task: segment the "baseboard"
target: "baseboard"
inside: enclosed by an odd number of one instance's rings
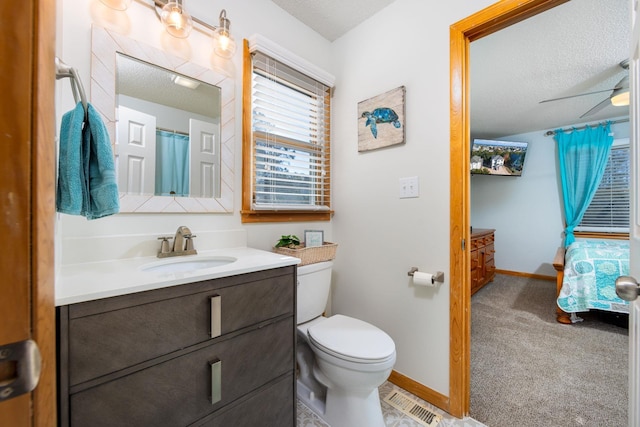
[[[389,376],[388,381],[439,408],[449,413],[449,397],[445,396],[440,393],[433,390],[410,378],[393,370]]]
[[[496,269],[494,273],[501,274],[521,277],[525,277],[543,280],[546,280],[555,282],[556,280],[556,276],[551,276],[543,275],[528,273],[517,272],[513,271]]]

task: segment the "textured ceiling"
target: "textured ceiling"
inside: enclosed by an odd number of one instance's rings
[[[396,0],[325,0],[319,1],[297,0],[271,0],[286,11],[330,41],[335,40],[388,5]]]
[[[608,97],[608,92],[541,104],[542,100],[614,87],[626,73],[617,63],[628,57],[628,45],[630,37],[629,0],[573,0],[472,43],[470,64],[471,116],[472,137],[490,138],[548,129],[575,124],[628,116],[628,107],[608,107],[593,116],[579,117]],[[393,2],[393,0],[329,0],[312,2],[303,0],[271,0],[276,4],[329,40],[334,40]]]
[[[596,114],[580,117],[609,96],[611,91],[540,104],[541,100],[612,88],[628,73],[617,64],[628,58],[630,34],[629,4],[627,0],[574,0],[472,43],[470,56],[471,124],[472,137],[498,137],[539,130],[549,130],[574,124],[628,116],[628,107],[608,106]]]
[[[220,116],[220,89],[212,85],[202,82],[196,88],[192,89],[175,84],[172,79],[178,74],[157,66],[153,66],[144,62],[119,54],[117,63],[118,71],[116,93],[125,95],[182,110],[188,111],[209,117],[216,118]]]

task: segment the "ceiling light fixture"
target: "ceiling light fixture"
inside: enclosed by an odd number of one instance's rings
[[[174,75],[171,80],[175,84],[191,89],[193,89],[197,88],[200,84],[198,81],[179,75]]]
[[[612,105],[617,106],[628,106],[629,104],[629,91],[627,90],[625,91],[620,93],[612,97],[611,100]]]
[[[629,79],[627,75],[616,85],[616,89],[612,93],[610,100],[612,105],[617,106],[629,106]]]

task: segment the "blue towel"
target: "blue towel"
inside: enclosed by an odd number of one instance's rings
[[[64,115],[61,123],[60,142],[56,207],[58,212],[76,215],[82,215],[91,220],[114,214],[119,212],[119,200],[113,154],[109,137],[107,130],[99,114],[91,104],[87,104],[87,113],[85,118],[85,112],[82,104],[78,103],[74,109]]]
[[[119,213],[119,199],[115,167],[114,157],[108,132],[98,112],[92,105],[88,103],[87,116],[87,124],[84,129],[89,141],[90,149],[88,167],[88,189],[89,203],[86,215],[87,219],[95,219],[114,214]]]
[[[82,104],[78,103],[75,108],[64,115],[61,123],[57,189],[56,198],[56,208],[58,212],[76,215],[85,215],[88,204],[88,195],[85,190],[87,185],[87,172],[89,148],[83,137],[84,108]]]

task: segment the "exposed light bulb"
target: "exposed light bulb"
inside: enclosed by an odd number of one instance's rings
[[[229,38],[226,36],[223,35],[219,37],[219,44],[221,49],[226,51],[229,47],[229,42],[230,44]]]
[[[162,9],[161,15],[161,20],[167,32],[173,36],[179,38],[185,38],[189,36],[193,26],[193,22],[191,17],[184,9],[178,1],[169,1]]]
[[[232,58],[236,50],[236,44],[234,40],[231,36],[226,36],[216,32],[214,35],[214,50],[215,54],[223,58],[227,59]]]

